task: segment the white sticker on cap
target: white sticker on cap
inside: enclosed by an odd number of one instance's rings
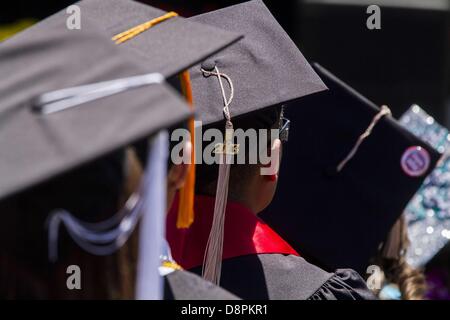
[[[419,146],[412,146],[407,149],[403,154],[401,158],[401,166],[403,170],[408,176],[417,177],[421,176],[428,170],[430,163],[430,158],[429,154],[427,150]]]

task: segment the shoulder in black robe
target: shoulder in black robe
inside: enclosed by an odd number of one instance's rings
[[[329,273],[309,263],[302,258],[293,255],[273,254],[257,254],[238,257],[224,260],[222,266],[221,287],[244,299],[257,300],[367,300],[376,299],[363,280],[355,271],[348,269],[338,270],[334,273]],[[194,268],[193,272],[200,273],[202,268]]]

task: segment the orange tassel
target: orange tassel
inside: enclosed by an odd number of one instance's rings
[[[179,198],[180,196],[177,222],[177,228],[189,228],[194,220],[194,207],[195,185],[195,136],[194,117],[191,117],[188,122],[188,131],[189,129],[192,145],[191,164],[185,184],[179,193]],[[181,82],[182,92],[192,110],[193,108],[193,98],[189,72],[185,71],[180,74]]]

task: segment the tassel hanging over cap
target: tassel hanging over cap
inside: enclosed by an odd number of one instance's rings
[[[364,141],[366,139],[371,135],[374,128],[381,119],[386,116],[390,116],[391,112],[389,108],[385,105],[383,105],[380,110],[373,118],[371,122],[363,134],[360,135],[357,140],[352,149],[347,155],[338,165],[336,169],[337,172],[341,172],[342,170],[353,157],[354,157],[360,146]]]
[[[233,143],[233,136],[234,132],[229,107],[232,101],[234,94],[233,84],[229,76],[220,72],[216,66],[214,71],[201,70],[206,77],[212,75],[218,77],[224,103],[223,113],[226,120],[225,133],[225,140],[223,145],[216,145],[216,154],[220,154],[219,174],[217,184],[214,212],[212,225],[208,240],[204,258],[202,276],[207,280],[218,285],[220,282],[223,246],[224,236],[225,214],[228,196],[230,169],[233,157],[234,151],[239,149]],[[227,99],[224,87],[222,81],[222,77],[226,79],[230,87],[230,97]]]
[[[189,228],[194,220],[194,207],[195,185],[195,134],[194,119],[192,116],[188,122],[188,129],[190,134],[192,146],[191,161],[191,165],[184,185],[179,192],[180,202],[178,209],[178,215],[176,224],[177,228]],[[182,92],[191,108],[193,110],[193,99],[189,72],[185,71],[180,75],[181,79]]]

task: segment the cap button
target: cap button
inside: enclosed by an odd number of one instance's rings
[[[216,66],[216,61],[212,59],[208,59],[203,62],[202,61],[201,68],[207,71],[213,71]]]

